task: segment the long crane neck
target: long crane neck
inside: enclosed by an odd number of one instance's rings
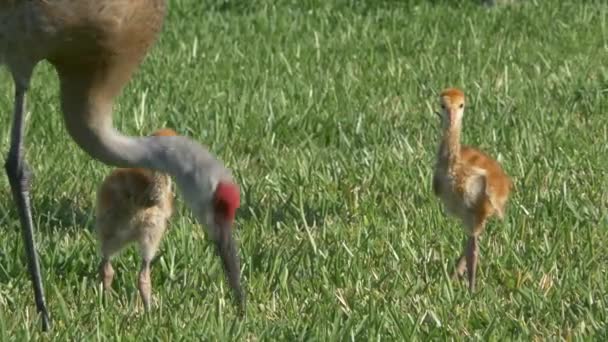
[[[192,200],[187,202],[194,203],[197,198],[211,196],[214,188],[220,180],[232,180],[230,172],[202,145],[188,138],[181,136],[163,136],[131,137],[121,134],[112,127],[108,127],[103,130],[97,132],[98,144],[87,149],[93,157],[111,165],[122,167],[137,167],[149,169],[171,175],[175,180],[183,195]],[[199,191],[202,189],[208,190],[206,194],[196,193],[195,190]]]
[[[83,148],[90,156],[106,164],[118,167],[141,168],[149,169],[171,175],[185,200],[192,210],[198,212],[210,201],[217,184],[221,181],[233,181],[231,173],[224,165],[213,156],[206,147],[193,140],[183,136],[157,136],[133,137],[122,134],[113,127],[111,114],[112,104],[108,101],[99,101],[94,103],[86,101],[64,101],[63,105],[66,126],[70,134],[79,146]]]
[[[180,191],[192,210],[198,211],[209,202],[218,182],[233,180],[229,170],[209,152],[207,148],[193,140],[182,136],[159,136],[133,137],[122,134],[114,128],[112,120],[113,104],[114,100],[129,77],[136,62],[126,58],[116,61],[112,67],[102,67],[101,71],[89,66],[81,67],[56,63],[61,82],[61,104],[67,130],[78,145],[94,158],[111,166],[150,169],[171,175]]]
[[[460,160],[461,145],[460,141],[461,131],[461,123],[454,123],[444,128],[443,135],[441,141],[439,154],[440,160],[448,164],[446,165],[451,168],[455,166]]]

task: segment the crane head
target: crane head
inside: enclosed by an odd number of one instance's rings
[[[462,118],[464,110],[465,104],[465,96],[463,92],[459,89],[455,88],[447,88],[441,92],[440,97],[441,112],[440,115],[445,126],[449,127],[451,126],[460,125]]]
[[[181,151],[188,151],[187,157],[179,158],[185,160],[186,172],[182,173],[174,178],[184,197],[186,205],[191,209],[200,223],[204,225],[211,239],[216,246],[219,255],[229,284],[235,295],[241,314],[245,312],[245,297],[240,284],[240,263],[237,251],[237,247],[232,235],[236,212],[240,205],[240,190],[227,169],[204,148],[180,137],[176,137],[171,148],[164,149],[175,155],[180,155],[178,146],[189,147]],[[173,129],[164,128],[154,132],[153,136],[170,138],[178,135]]]
[[[220,256],[229,285],[234,292],[238,304],[242,313],[244,313],[245,307],[245,297],[240,284],[240,263],[238,258],[236,245],[232,236],[232,232],[236,211],[240,205],[240,194],[239,187],[232,182],[226,181],[219,181],[216,186],[212,197],[210,214],[208,220],[208,225],[211,229],[219,256]]]

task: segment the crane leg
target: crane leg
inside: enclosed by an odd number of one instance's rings
[[[26,81],[15,78],[15,99],[13,121],[11,132],[10,148],[5,165],[5,169],[8,177],[14,200],[16,204],[21,223],[26,252],[28,263],[28,269],[33,285],[37,310],[41,315],[43,331],[49,330],[49,315],[47,310],[38,257],[36,251],[34,237],[34,226],[32,218],[29,194],[31,177],[31,172],[24,158],[23,151],[23,138],[25,126],[24,120],[25,112],[25,103],[26,93],[29,82],[29,77],[25,77]]]

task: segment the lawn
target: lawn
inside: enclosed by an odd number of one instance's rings
[[[181,201],[152,270],[154,311],[145,316],[136,286],[139,257],[134,247],[116,258],[114,292],[104,299],[96,274],[99,260],[94,232],[94,202],[96,189],[110,168],[90,159],[68,136],[61,117],[55,73],[47,63],[40,64],[33,80],[28,104],[27,157],[35,174],[32,196],[45,289],[54,325],[47,338],[58,340],[346,340],[513,339],[608,338],[608,3],[597,1],[534,0],[488,9],[472,1],[401,1],[292,0],[220,1],[172,0],[161,38],[115,105],[115,125],[125,133],[144,136],[161,127],[172,128],[209,146],[234,172],[245,196],[237,220],[244,283],[248,294],[247,318],[238,320],[215,249]],[[437,92],[448,86],[458,86],[468,94],[463,139],[497,157],[517,185],[504,221],[492,220],[482,238],[477,294],[468,294],[466,283],[448,279],[465,237],[459,222],[445,215],[430,186],[439,133]],[[19,225],[6,176],[0,176],[0,341],[41,338]],[[7,153],[13,90],[7,71],[0,72],[0,152]]]

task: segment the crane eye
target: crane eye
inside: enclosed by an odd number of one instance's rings
[[[460,107],[461,109],[464,107],[464,103],[462,103],[459,105],[459,109]]]
[[[441,108],[445,110],[445,106],[442,102],[441,104]]]

